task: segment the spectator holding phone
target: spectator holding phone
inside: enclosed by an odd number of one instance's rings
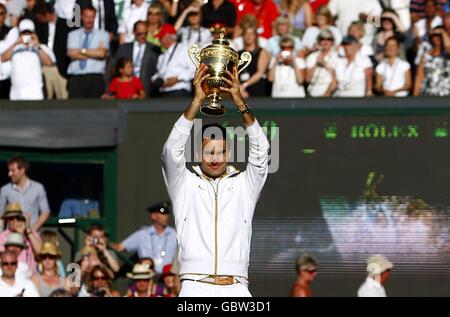
[[[35,25],[30,19],[25,19],[20,22],[18,29],[21,34],[15,44],[8,49],[1,57],[1,63],[11,61],[11,81],[10,100],[44,100],[44,95],[43,89],[44,87],[42,72],[42,66],[52,66],[55,61],[54,53],[45,45],[41,44],[35,32]]]
[[[299,57],[296,57],[294,53],[294,39],[290,36],[285,36],[281,38],[280,43],[281,52],[275,57],[273,57],[269,67],[269,75],[268,77],[269,81],[273,82],[272,91],[272,97],[277,98],[305,98],[305,91],[303,84],[305,77],[304,73],[306,66],[304,59]]]
[[[112,289],[112,280],[108,273],[106,268],[101,265],[97,265],[99,266],[95,266],[88,276],[86,282],[86,287],[87,293],[81,293],[77,296],[82,297],[119,297],[120,295],[118,291]]]

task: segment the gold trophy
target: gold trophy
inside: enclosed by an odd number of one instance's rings
[[[200,63],[208,64],[210,77],[202,83],[202,88],[210,102],[201,108],[201,112],[210,116],[221,116],[227,114],[227,109],[219,103],[222,100],[220,87],[228,87],[228,84],[220,78],[226,76],[226,70],[232,72],[235,65],[238,67],[238,73],[242,72],[251,63],[252,57],[249,52],[242,52],[240,59],[238,54],[234,49],[230,47],[230,43],[224,38],[224,34],[222,33],[219,39],[213,40],[212,44],[200,50],[197,45],[191,45],[189,49],[189,57],[198,69]]]

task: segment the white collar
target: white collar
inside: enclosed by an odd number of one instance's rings
[[[224,174],[223,175],[215,179],[224,178],[225,178],[239,172],[240,171],[233,166],[232,165],[228,165]],[[193,166],[193,170],[200,176],[210,179],[210,178],[205,175],[202,170],[200,165],[195,165],[197,166]]]
[[[29,187],[31,184],[30,180],[28,178],[27,181],[23,191],[26,191]],[[14,184],[12,184],[12,187],[15,189],[20,191],[20,187],[18,185]]]
[[[366,281],[369,286],[374,288],[383,289],[384,291],[384,288],[382,284],[380,282],[373,278],[369,276]]]

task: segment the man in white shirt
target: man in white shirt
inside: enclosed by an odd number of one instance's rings
[[[18,263],[17,257],[14,253],[9,251],[6,251],[1,254],[1,259],[2,275],[0,279],[0,297],[39,297],[39,294],[35,286],[30,279],[23,279],[17,280],[15,276],[16,271]]]
[[[144,0],[134,0],[134,2],[124,9],[121,22],[118,29],[119,37],[119,44],[121,45],[125,43],[130,43],[135,40],[134,33],[134,26],[136,22],[141,21],[147,21],[147,12],[149,7],[149,3]]]
[[[387,297],[384,285],[388,280],[390,275],[390,271],[393,267],[393,264],[386,258],[380,254],[376,254],[369,257],[367,261],[367,268],[368,276],[365,282],[361,286],[358,291],[358,297]]]
[[[47,46],[40,43],[35,32],[35,25],[31,20],[25,19],[20,22],[19,27],[20,37],[10,49],[1,56],[2,62],[6,62],[11,60],[12,64],[11,77],[11,83],[10,100],[40,100],[44,99],[43,88],[42,69],[42,65],[47,66],[51,66],[55,61],[53,53],[49,50]]]
[[[153,83],[160,87],[160,91],[164,97],[183,97],[190,96],[191,90],[191,82],[194,77],[195,71],[195,66],[190,60],[188,54],[188,48],[183,44],[176,41],[177,37],[175,28],[169,24],[165,24],[158,35],[162,48],[166,51],[158,57],[157,72],[153,77]]]

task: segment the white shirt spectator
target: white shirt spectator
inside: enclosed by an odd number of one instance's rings
[[[26,280],[31,279],[33,273],[31,269],[29,267],[27,263],[22,261],[18,261],[18,263],[15,275],[16,280]],[[2,274],[2,270],[0,267],[0,277]]]
[[[6,52],[17,40],[19,37],[19,32],[17,28],[12,28],[8,33],[5,38],[1,41],[0,42],[0,56]],[[2,63],[0,58],[0,80],[5,80],[9,78],[10,78],[11,70],[11,61],[3,62]]]
[[[188,47],[181,43],[175,43],[168,49],[164,53],[159,56],[157,66],[157,73],[153,77],[153,79],[159,78],[165,80],[172,77],[178,78],[179,82],[172,87],[160,88],[161,92],[168,92],[180,90],[184,90],[191,91],[191,82],[194,77],[195,71],[195,67],[188,57]]]
[[[122,19],[118,29],[118,33],[121,33],[125,34],[125,43],[129,43],[134,40],[134,36],[133,32],[134,24],[138,21],[147,21],[147,12],[149,7],[149,3],[145,2],[139,7],[134,4],[125,8],[122,15]]]
[[[390,65],[387,59],[384,59],[376,68],[376,73],[380,75],[383,79],[383,89],[387,90],[392,91],[402,88],[405,84],[405,73],[411,68],[409,63],[400,59],[401,58],[396,58],[393,65]],[[409,93],[406,91],[401,91],[395,94],[398,97],[406,97]]]
[[[243,37],[241,36],[230,41],[230,46],[235,50],[238,52],[244,49]],[[264,48],[267,46],[268,42],[269,41],[265,38],[260,36],[258,36],[258,43],[260,47]]]
[[[361,286],[358,291],[358,297],[387,297],[386,292],[383,286],[377,281],[371,277],[368,277],[364,283]]]
[[[5,282],[0,277],[0,297],[15,297],[23,292],[23,297],[40,297],[40,296],[35,286],[32,281],[28,279],[24,280],[20,280],[16,279],[14,284],[10,285]]]
[[[196,30],[192,29],[192,27],[188,26],[186,26],[181,28],[178,32],[179,35],[182,43],[188,46],[194,44],[198,45],[200,49],[201,49],[211,44],[212,38],[212,36],[210,30],[204,27],[200,27],[200,28]]]
[[[11,76],[11,83],[10,100],[40,100],[44,99],[43,90],[43,84],[42,67],[37,48],[28,47],[24,44],[20,44],[15,47],[11,60],[12,67]],[[50,51],[46,45],[41,44],[40,48],[50,57],[53,62],[55,62],[55,57],[52,51]]]
[[[56,21],[54,22],[49,22],[48,25],[49,29],[48,40],[47,45],[50,50],[53,51],[54,45],[55,36],[56,28]]]
[[[317,37],[319,36],[321,29],[315,26],[312,26],[307,28],[304,35],[302,39],[303,46],[307,47],[308,49],[312,50],[317,42]],[[338,28],[334,26],[329,26],[327,29],[331,31],[333,35],[335,41],[334,42],[336,46],[340,44],[342,40],[342,35]]]
[[[305,98],[305,90],[303,85],[299,85],[297,81],[295,71],[293,66],[281,64],[278,64],[275,57],[271,59],[270,68],[271,69],[275,67],[275,70],[272,88],[272,97],[277,98]],[[297,56],[294,63],[297,68],[303,71],[306,67],[305,60]]]
[[[422,40],[429,30],[427,30],[426,25],[426,21],[425,17],[414,24],[415,27],[420,38],[421,38]],[[443,22],[441,17],[440,16],[436,16],[432,21],[430,27],[432,29],[438,26],[441,26]]]
[[[308,95],[315,97],[320,97],[324,95],[333,80],[333,76],[326,68],[322,67],[317,67],[313,74],[312,78],[308,87]],[[339,57],[336,51],[331,51],[325,58],[326,63],[334,69],[335,69],[337,64],[339,60]],[[306,68],[311,69],[315,67],[317,63],[318,58],[322,52],[318,51],[311,54],[307,57],[306,64]]]
[[[65,19],[72,19],[74,14],[74,5],[75,7],[76,0],[55,0],[55,6],[54,4],[55,14],[56,14],[58,18]]]
[[[336,94],[340,97],[364,97],[366,92],[366,81],[365,70],[372,67],[372,63],[369,58],[365,57],[360,54],[357,54],[355,59],[349,66],[347,58],[340,58],[337,63],[336,68],[336,76],[338,83],[338,89]]]

